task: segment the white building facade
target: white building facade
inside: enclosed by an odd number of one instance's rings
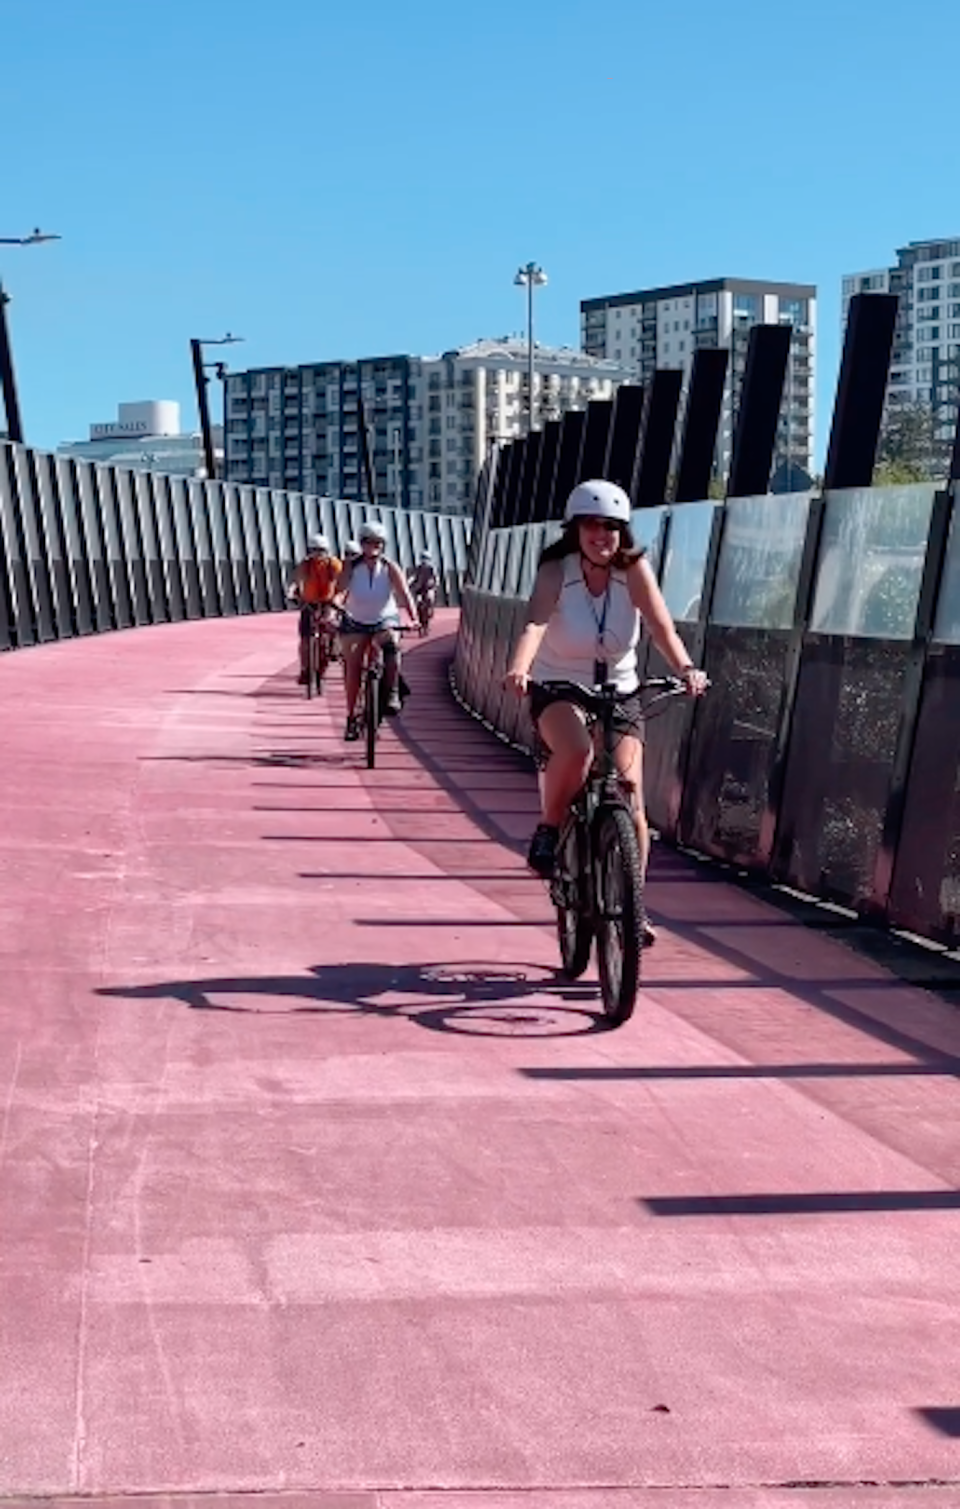
[[[789,323],[793,331],[774,464],[786,462],[812,472],[814,451],[816,331],[816,288],[812,285],[725,279],[660,287],[581,301],[581,338],[585,352],[629,365],[631,380],[647,384],[656,369],[681,369],[685,395],[694,354],[700,347],[722,347],[731,352],[717,443],[715,470],[721,478],[728,474],[750,330],[756,325]]]
[[[912,242],[897,251],[897,263],[891,267],[846,275],[842,283],[842,330],[846,329],[850,300],[856,293],[896,293],[899,301],[888,387],[888,400],[929,405],[940,417],[939,430],[948,439],[956,419],[957,396],[960,391],[960,238]]]
[[[201,433],[181,433],[180,403],[170,400],[149,400],[119,404],[117,420],[90,424],[88,440],[63,443],[57,447],[57,455],[129,468],[136,471],[154,471],[177,476],[205,476],[205,462]],[[223,462],[223,436],[221,427],[213,426],[214,456],[220,472]]]
[[[377,500],[395,506],[461,512],[472,511],[478,472],[492,444],[524,433],[528,422],[528,346],[522,338],[480,341],[435,357],[392,356],[232,373],[226,379],[226,473],[231,480],[357,499],[367,496],[360,425],[362,412]],[[536,346],[534,350],[534,415],[538,424],[584,406],[593,398],[609,398],[629,374],[625,365],[565,348]]]

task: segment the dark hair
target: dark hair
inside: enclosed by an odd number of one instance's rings
[[[575,517],[566,524],[560,538],[550,545],[544,548],[540,555],[538,565],[548,562],[562,559],[572,554],[581,554],[579,526],[582,521],[581,517]],[[618,523],[619,545],[611,563],[614,569],[625,570],[646,554],[646,548],[636,545],[629,523]]]

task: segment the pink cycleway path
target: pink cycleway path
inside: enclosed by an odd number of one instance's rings
[[[453,622],[408,655],[413,695],[373,774],[341,739],[341,693],[308,704],[293,682],[294,622],[290,615],[172,626],[44,647],[0,658],[0,952],[0,1499],[204,1504],[211,1492],[285,1509],[601,1509],[960,1502],[960,1340],[957,1317],[960,1025],[951,1008],[677,856],[656,854],[649,899],[661,928],[636,1018],[618,1033],[599,1030],[593,979],[570,986],[557,977],[550,910],[520,857],[536,808],[530,769],[455,706],[444,684]]]

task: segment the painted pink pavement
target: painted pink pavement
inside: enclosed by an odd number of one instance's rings
[[[292,615],[149,628],[0,658],[3,871],[0,880],[0,1501],[198,1506],[256,1501],[266,1509],[681,1509],[960,1503],[960,1342],[958,1308],[960,1018],[951,1008],[676,854],[656,853],[649,897],[661,929],[636,1017],[620,1032],[599,1030],[595,980],[562,982],[544,888],[525,873],[520,852],[536,808],[530,767],[457,707],[445,687],[454,626],[448,614],[406,661],[413,694],[373,774],[341,739],[341,693],[308,704],[294,683]]]

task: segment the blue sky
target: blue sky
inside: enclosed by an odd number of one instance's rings
[[[194,422],[188,340],[234,330],[247,340],[228,354],[235,367],[401,352],[425,353],[523,328],[522,292],[511,285],[517,263],[536,258],[551,277],[537,301],[539,339],[577,345],[581,297],[720,275],[815,282],[820,290],[818,450],[824,449],[839,360],[838,319],[842,273],[886,264],[907,240],[960,234],[957,158],[947,84],[960,49],[960,9],[955,0],[929,0],[905,26],[900,5],[813,0],[804,7],[771,6],[759,0],[526,4],[300,0],[167,0],[155,7],[108,0],[0,0],[1,237],[42,225],[64,239],[41,248],[0,248],[27,438],[40,446],[80,437],[125,399],[176,397]]]

